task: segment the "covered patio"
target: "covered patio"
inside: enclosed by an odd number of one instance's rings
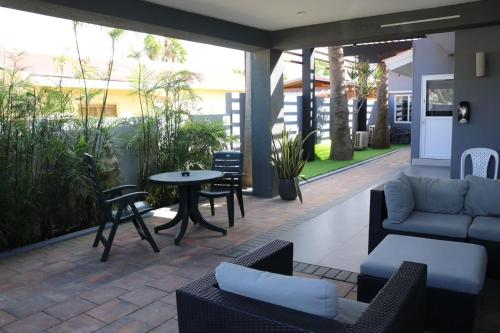
[[[249,213],[245,218],[237,218],[234,226],[225,237],[194,225],[189,228],[180,246],[173,245],[175,230],[155,235],[155,240],[161,249],[160,253],[152,253],[147,243],[142,242],[131,224],[124,225],[120,230],[108,262],[99,262],[101,250],[90,247],[94,234],[78,237],[0,260],[0,328],[6,332],[178,332],[175,290],[209,273],[221,262],[230,261],[274,239],[294,241],[294,275],[334,280],[339,296],[355,300],[357,296],[357,278],[360,263],[367,257],[368,210],[355,207],[369,205],[368,189],[386,181],[399,169],[414,175],[439,176],[444,170],[425,167],[410,167],[408,148],[361,166],[303,185],[305,201],[303,205],[273,199],[245,198]],[[498,327],[498,309],[499,281],[492,279],[487,281],[481,301],[481,310],[478,314],[479,332],[495,332]],[[154,216],[147,218],[148,225],[159,225],[172,218],[177,207],[168,207],[154,212]],[[220,215],[209,220],[216,225],[226,227],[227,221]],[[201,210],[204,216],[210,216],[209,204],[204,204]],[[216,208],[221,211],[226,202],[219,201]]]
[[[494,0],[469,1],[465,0],[415,1],[411,3],[387,0],[367,6],[364,1],[307,3],[279,1],[258,5],[243,1],[221,1],[218,6],[202,1],[140,1],[0,0],[0,6],[53,16],[245,50],[245,119],[241,120],[242,151],[245,162],[244,172],[253,189],[245,197],[246,216],[242,219],[237,211],[232,229],[223,213],[211,216],[208,202],[200,203],[200,212],[212,225],[228,230],[224,237],[190,222],[181,244],[174,244],[176,227],[153,235],[160,252],[155,254],[130,223],[119,227],[108,262],[99,262],[102,249],[90,247],[95,234],[87,230],[53,242],[0,255],[0,332],[179,332],[176,291],[210,274],[222,262],[230,262],[274,240],[290,241],[294,244],[293,275],[335,281],[337,296],[358,301],[358,278],[361,266],[369,255],[371,189],[384,184],[402,171],[411,176],[447,179],[459,177],[461,152],[472,147],[487,147],[499,151],[500,139],[496,126],[500,117],[493,114],[495,90],[500,86],[498,44],[490,43],[500,31],[500,3]],[[302,95],[300,126],[302,137],[314,133],[303,147],[309,159],[314,159],[315,134],[318,127],[315,100],[315,48],[342,45],[349,52],[379,61],[408,47],[411,41],[429,34],[456,31],[454,106],[466,100],[472,105],[472,121],[465,126],[454,120],[450,155],[447,160],[423,165],[411,164],[419,149],[415,147],[400,149],[356,166],[301,184],[304,203],[282,201],[277,196],[277,175],[271,163],[273,133],[269,131],[284,108],[284,81],[283,66],[287,52],[300,49],[302,81],[299,85]],[[478,297],[474,331],[482,333],[500,332],[500,280],[488,276]],[[144,219],[150,228],[164,224],[174,218],[178,206],[171,206],[154,210]],[[488,54],[487,76],[480,81],[474,72],[476,51]],[[225,213],[227,202],[217,198],[215,208]],[[420,131],[419,117],[410,125],[413,131]],[[383,52],[379,50],[380,44],[392,44]],[[416,109],[427,99],[420,96]]]
[[[53,332],[90,332],[100,329],[104,332],[145,332],[158,327],[156,332],[175,332],[177,328],[175,290],[192,281],[205,275],[223,261],[230,261],[274,239],[287,238],[286,234],[307,223],[338,204],[387,179],[397,170],[408,166],[409,153],[407,149],[355,169],[304,185],[304,205],[282,201],[277,198],[263,199],[252,197],[245,198],[248,216],[236,219],[235,224],[225,237],[194,225],[190,226],[180,246],[173,245],[175,230],[155,235],[155,240],[161,249],[160,253],[152,253],[147,243],[141,241],[131,223],[120,228],[108,261],[104,263],[99,262],[101,249],[90,248],[94,233],[1,260],[1,316],[2,330],[9,332],[34,332],[46,330]],[[355,284],[356,280],[355,267],[367,253],[367,228],[366,219],[360,220],[361,224],[341,219],[345,212],[332,215],[332,233],[318,243],[327,247],[339,241],[339,237],[347,237],[336,250],[334,266],[325,264],[323,268],[308,261],[306,256],[315,251],[309,244],[297,244],[296,253],[304,262],[297,263],[297,274],[324,275],[334,278],[339,275],[342,296],[356,297]],[[176,207],[169,207],[155,212],[153,217],[148,218],[147,223],[157,225],[173,217]],[[223,213],[209,220],[220,227],[228,227]],[[209,208],[206,203],[202,209],[203,216],[210,216]],[[316,249],[319,258],[322,250]]]

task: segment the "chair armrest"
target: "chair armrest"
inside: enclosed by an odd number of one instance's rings
[[[424,328],[423,325],[425,318],[425,302],[426,286],[427,266],[423,264],[408,262],[403,262],[399,269],[388,281],[375,297],[358,321],[349,327],[346,332],[352,333],[373,332],[423,332]]]
[[[118,195],[122,195],[123,191],[126,190],[135,189],[138,187],[135,185],[122,185],[117,187],[105,190],[103,192],[104,195],[108,196],[108,198],[111,198]]]
[[[293,243],[281,240],[274,240],[259,248],[233,261],[234,264],[236,264],[264,271],[286,275],[293,275]]]
[[[132,193],[126,194],[121,196],[110,199],[105,201],[106,204],[109,205],[120,203],[124,204],[131,203],[138,201],[141,199],[145,198],[148,194],[148,192],[134,192]]]
[[[384,190],[384,186],[380,185],[370,191],[370,204],[369,227],[369,254],[383,239],[387,233],[383,228],[382,222],[387,218],[387,209]]]

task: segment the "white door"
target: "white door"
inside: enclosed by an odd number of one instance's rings
[[[420,158],[439,159],[451,159],[452,130],[453,110],[453,101],[454,89],[453,74],[447,74],[445,75],[434,75],[422,76],[422,92],[420,138]]]

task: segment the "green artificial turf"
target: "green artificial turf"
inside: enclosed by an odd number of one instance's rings
[[[353,160],[345,161],[334,161],[328,159],[330,152],[330,143],[325,143],[321,144],[317,144],[315,147],[316,160],[307,163],[301,175],[308,179],[316,176],[336,170],[359,163],[384,154],[403,148],[409,145],[396,144],[386,149],[376,149],[370,148],[360,151],[355,151]]]

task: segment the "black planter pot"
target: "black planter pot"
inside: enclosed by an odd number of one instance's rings
[[[297,193],[295,185],[295,181],[292,179],[278,179],[278,189],[281,199],[286,200],[295,200],[297,197]]]

